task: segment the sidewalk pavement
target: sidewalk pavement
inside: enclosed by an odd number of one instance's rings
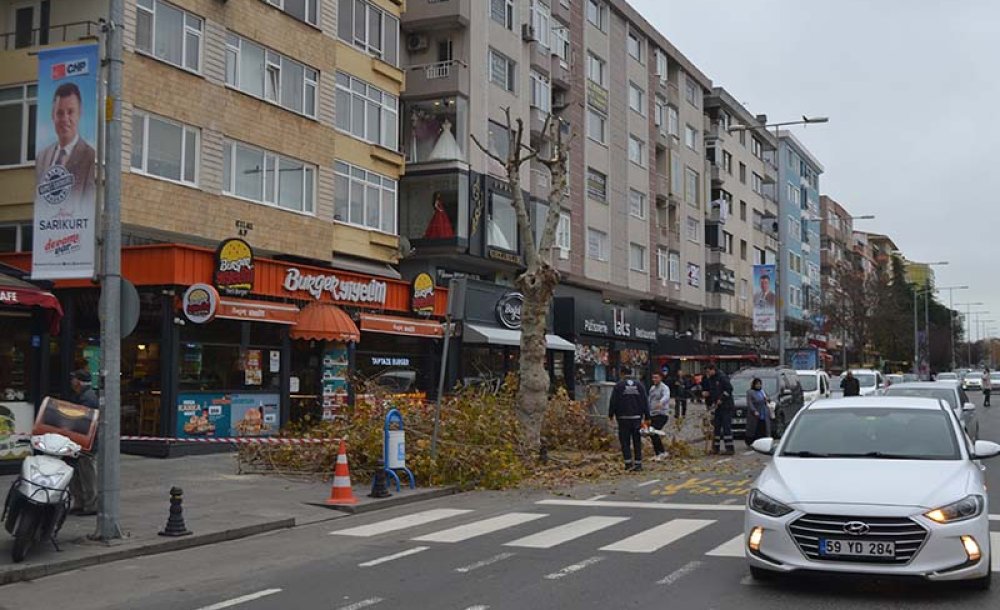
[[[269,531],[340,518],[349,514],[455,493],[455,488],[391,489],[392,498],[377,500],[368,498],[369,482],[354,480],[354,493],[359,503],[351,511],[328,508],[323,504],[330,494],[331,481],[296,476],[237,474],[236,453],[224,453],[168,459],[160,459],[123,455],[121,465],[121,520],[123,538],[110,544],[89,541],[86,537],[95,531],[96,517],[68,516],[58,539],[62,552],[57,552],[49,541],[37,543],[23,563],[13,564],[11,558],[12,537],[0,527],[0,585],[23,580],[29,580],[94,564],[165,552],[249,536]],[[169,491],[174,485],[183,489],[183,517],[192,535],[174,538],[158,536],[166,523],[169,507]],[[15,476],[1,476],[0,489],[5,495]]]

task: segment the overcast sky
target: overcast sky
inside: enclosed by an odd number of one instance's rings
[[[950,266],[936,268],[938,286],[969,285],[969,290],[954,291],[955,302],[981,301],[1000,330],[1000,214],[992,201],[998,168],[994,154],[1000,129],[990,123],[991,107],[1000,101],[1000,71],[997,67],[997,36],[1000,31],[1000,2],[989,0],[629,0],[633,5],[706,75],[756,114],[766,113],[771,121],[795,120],[804,114],[830,116],[829,124],[791,128],[826,168],[820,180],[821,192],[834,198],[855,215],[875,214],[876,220],[855,222],[858,229],[889,234],[909,259],[920,261],[950,261]]]

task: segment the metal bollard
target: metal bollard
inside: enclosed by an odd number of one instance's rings
[[[172,487],[170,491],[170,504],[168,520],[164,529],[158,533],[161,536],[176,537],[188,535],[194,533],[187,529],[184,521],[182,504],[183,496],[183,492],[181,488],[177,487]]]
[[[377,498],[386,498],[391,496],[387,486],[387,477],[385,468],[385,464],[383,460],[379,460],[377,469],[374,476],[373,481],[372,490],[368,497]]]

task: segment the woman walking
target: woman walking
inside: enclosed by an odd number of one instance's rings
[[[750,389],[747,390],[746,399],[748,409],[745,441],[748,447],[758,438],[772,437],[772,427],[771,414],[766,393],[762,388],[762,381],[758,378],[754,378],[751,383]]]

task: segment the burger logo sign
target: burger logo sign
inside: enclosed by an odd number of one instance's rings
[[[209,322],[215,317],[219,301],[219,295],[215,288],[207,284],[193,284],[185,292],[182,299],[182,307],[185,317],[193,323],[202,324]]]
[[[430,315],[434,313],[435,290],[434,281],[430,275],[426,273],[421,273],[414,278],[412,286],[413,294],[413,300],[412,307],[414,312],[423,315]]]
[[[246,296],[253,290],[255,270],[253,251],[249,244],[241,239],[233,238],[221,242],[216,253],[216,266],[214,274],[214,282],[220,293],[229,296]]]

